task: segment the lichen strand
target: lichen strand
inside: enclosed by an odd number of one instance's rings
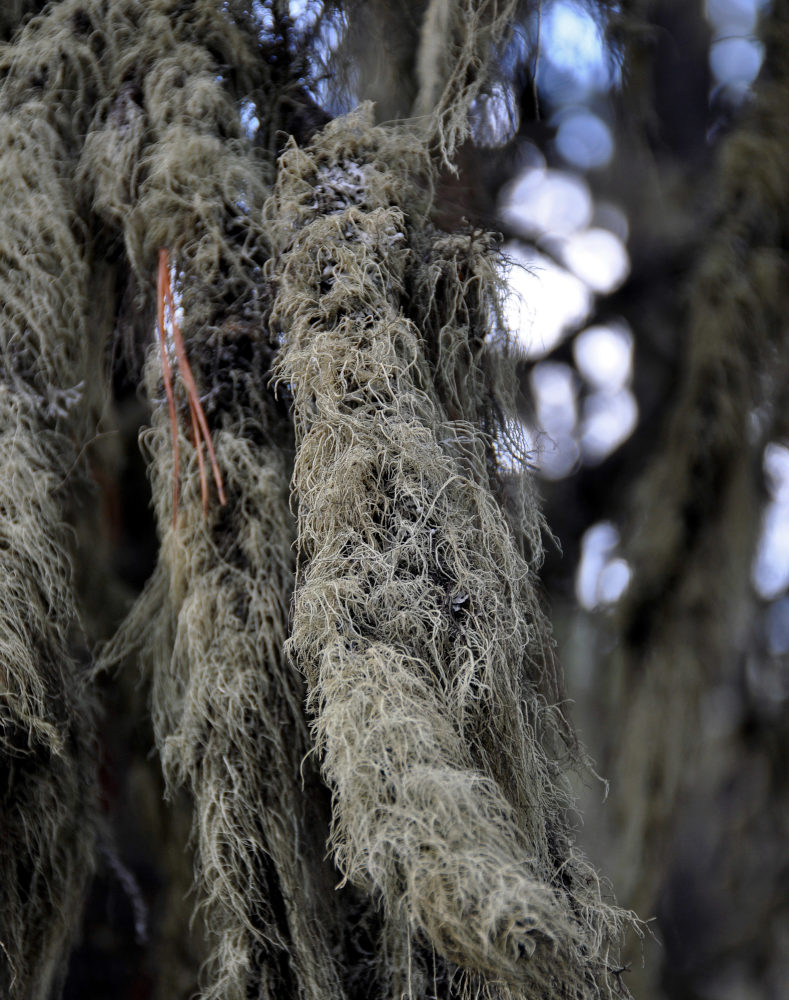
[[[146,381],[154,425],[145,435],[161,546],[157,570],[105,657],[107,663],[135,650],[150,672],[155,735],[169,791],[187,788],[194,802],[195,881],[210,952],[201,977],[204,998],[304,996],[318,1000],[342,996],[337,960],[336,878],[324,858],[328,799],[308,762],[309,737],[303,711],[304,679],[282,658],[295,565],[293,518],[288,508],[293,439],[286,410],[266,389],[271,356],[261,269],[270,249],[262,217],[266,170],[241,130],[229,93],[203,40],[232,33],[231,23],[214,4],[195,4],[190,11],[146,19],[151,49],[138,106],[146,112],[146,126],[124,131],[111,115],[89,165],[101,183],[95,207],[109,223],[119,219],[129,260],[142,274],[161,246],[171,248],[187,350],[201,392],[227,494],[227,506],[210,503],[207,520],[203,515],[196,450],[182,425],[179,509],[174,527],[172,501],[173,460],[158,354],[149,352]],[[113,188],[103,167],[126,141],[139,170],[131,202],[127,188]],[[243,45],[255,40],[238,31],[233,39],[238,73],[246,66]],[[180,386],[175,399],[183,410]]]
[[[43,120],[34,102],[0,113],[0,201],[3,223],[3,255],[0,283],[0,575],[0,811],[4,819],[0,841],[0,992],[4,997],[47,1000],[61,985],[93,861],[97,800],[93,709],[84,668],[86,653],[80,637],[72,584],[72,540],[65,523],[68,489],[86,477],[79,451],[91,422],[91,406],[101,394],[101,380],[95,381],[95,338],[85,323],[83,309],[91,294],[89,258],[70,191],[63,178],[67,163],[66,143],[56,129]]]
[[[392,928],[405,927],[412,941],[388,973],[393,996],[429,974],[429,946],[468,974],[450,978],[457,988],[516,997],[588,996],[606,993],[608,948],[619,931],[620,915],[602,903],[596,874],[574,851],[563,814],[570,801],[562,756],[564,726],[539,692],[551,643],[534,594],[534,570],[490,490],[485,433],[467,419],[449,420],[446,410],[464,396],[455,380],[477,378],[478,328],[446,315],[432,344],[404,314],[404,289],[424,215],[400,207],[420,205],[418,174],[428,168],[418,143],[409,144],[408,133],[372,127],[369,107],[325,128],[319,144],[305,151],[293,148],[284,155],[275,194],[267,209],[279,248],[275,318],[284,340],[277,373],[293,394],[297,442],[294,482],[301,568],[294,604],[290,649],[307,676],[315,739],[334,799],[332,847],[342,874],[380,900]],[[484,284],[487,251],[469,265]],[[530,550],[537,559],[538,519],[532,514]]]
[[[454,154],[469,134],[469,112],[475,100],[482,94],[496,46],[502,43],[514,24],[518,5],[517,0],[430,0],[426,7],[421,27],[416,64],[419,89],[412,109],[416,120],[425,131],[429,145],[436,153],[444,167],[454,171]]]
[[[303,711],[303,680],[283,659],[288,600],[294,571],[293,530],[287,491],[289,468],[286,454],[271,445],[256,444],[251,410],[243,427],[226,428],[214,438],[219,462],[225,471],[228,507],[211,509],[207,523],[202,512],[199,477],[194,456],[182,475],[182,502],[177,529],[170,522],[171,447],[164,413],[160,409],[145,440],[152,459],[153,489],[164,535],[158,568],[115,645],[142,644],[141,657],[151,667],[155,734],[169,788],[187,787],[194,798],[196,869],[202,915],[213,948],[209,964],[203,971],[204,997],[288,996],[329,997],[342,995],[327,935],[338,922],[331,915],[333,878],[323,859],[321,793],[305,802],[301,766],[310,746]]]
[[[66,955],[75,935],[75,914],[79,914],[91,870],[96,800],[92,707],[83,671],[74,659],[73,632],[76,622],[71,585],[70,547],[56,490],[62,473],[63,440],[46,429],[29,401],[4,385],[0,389],[0,461],[5,472],[0,493],[0,613],[4,622],[0,647],[0,755],[3,832],[0,842],[0,992],[8,998],[46,998],[63,981]]]

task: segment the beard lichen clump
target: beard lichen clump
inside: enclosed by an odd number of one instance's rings
[[[426,225],[418,177],[430,167],[409,132],[373,127],[368,107],[327,127],[314,147],[284,154],[274,197],[266,210],[280,251],[272,272],[278,286],[273,318],[284,338],[277,373],[292,393],[297,448],[294,477],[300,560],[289,649],[307,676],[315,742],[334,801],[331,843],[340,872],[379,901],[388,922],[391,995],[399,995],[430,974],[430,949],[468,973],[466,989],[484,987],[503,995],[541,997],[603,994],[609,986],[606,949],[619,930],[619,915],[601,902],[596,875],[573,850],[563,814],[570,801],[561,757],[564,727],[540,693],[551,649],[534,593],[535,571],[491,491],[486,435],[467,420],[451,420],[437,386],[452,384],[461,367],[481,364],[480,332],[458,322],[453,343],[447,316],[434,343],[408,318],[405,287],[421,265],[411,249]],[[474,320],[485,323],[482,305]]]
[[[0,274],[0,610],[0,815],[0,993],[6,997],[47,997],[62,983],[65,973],[64,957],[75,936],[74,912],[79,912],[92,868],[97,799],[93,715],[84,666],[85,653],[72,586],[72,541],[66,526],[69,490],[86,472],[79,460],[91,403],[92,345],[83,310],[90,290],[87,251],[61,166],[67,155],[58,132],[40,117],[40,108],[25,104],[0,114],[0,203],[3,213],[3,265]]]
[[[320,803],[305,803],[299,767],[310,746],[303,711],[303,680],[283,658],[288,600],[294,572],[293,527],[288,507],[288,456],[275,442],[264,442],[263,421],[250,405],[241,420],[215,433],[216,454],[225,476],[227,507],[212,509],[207,522],[203,517],[198,469],[193,450],[181,476],[182,488],[177,527],[172,525],[171,486],[173,471],[169,425],[161,407],[145,440],[152,458],[153,487],[163,539],[157,570],[114,644],[116,652],[136,646],[150,669],[154,730],[169,791],[185,786],[194,799],[194,841],[199,905],[211,952],[203,974],[203,997],[224,997],[302,995],[318,998],[339,996],[333,960],[325,939],[327,900],[320,842],[311,831],[321,826]],[[160,376],[154,361],[148,368],[155,386]]]
[[[126,622],[104,653],[105,666],[135,652],[149,671],[154,731],[169,794],[186,788],[193,799],[196,900],[207,935],[208,959],[201,974],[204,998],[303,996],[318,998],[340,996],[335,960],[326,939],[332,905],[321,836],[323,796],[305,802],[301,764],[309,749],[302,677],[283,657],[295,565],[293,518],[288,508],[293,438],[286,411],[267,390],[271,354],[261,290],[262,265],[270,249],[261,221],[265,171],[239,121],[213,57],[197,42],[206,33],[235,54],[235,71],[243,72],[248,34],[232,34],[227,17],[213,5],[199,5],[201,18],[150,13],[145,25],[150,34],[145,82],[138,102],[123,90],[93,143],[83,174],[98,193],[93,205],[108,223],[121,224],[128,257],[143,281],[159,246],[173,248],[172,281],[183,316],[183,334],[201,394],[227,496],[225,507],[213,498],[204,517],[197,442],[179,429],[180,470],[175,470],[158,349],[149,350],[145,382],[153,410],[153,427],[144,434],[161,545],[157,568]],[[118,149],[135,160],[136,191],[114,184],[109,164]],[[172,482],[180,478],[180,500],[174,512]],[[147,109],[145,127],[135,124],[139,106]],[[176,407],[183,412],[182,385],[176,384]]]
[[[262,57],[259,26],[240,3],[64,0],[33,19],[3,51],[3,173],[4,269],[0,453],[12,474],[2,483],[3,613],[10,638],[2,644],[6,840],[1,846],[3,987],[43,1000],[56,988],[93,854],[92,708],[74,658],[76,612],[61,498],[106,396],[106,346],[123,326],[150,327],[157,255],[167,250],[184,337],[225,485],[227,504],[203,504],[198,438],[177,427],[181,468],[175,469],[158,350],[150,347],[144,376],[153,425],[145,434],[160,547],[157,568],[101,661],[106,666],[134,653],[147,669],[154,733],[168,792],[192,796],[196,899],[209,942],[202,987],[205,998],[390,996],[587,997],[610,989],[609,956],[623,917],[603,902],[596,874],[574,850],[565,814],[571,805],[567,769],[577,750],[559,710],[552,641],[534,588],[544,526],[529,493],[513,491],[497,467],[494,441],[505,425],[504,368],[488,334],[496,313],[495,249],[486,233],[442,234],[428,220],[438,164],[449,165],[483,78],[477,71],[502,33],[515,4],[429,3],[418,54],[420,121],[375,129],[369,106],[335,121],[305,150],[291,143],[276,165],[271,151],[287,101],[276,101],[276,59]],[[271,110],[258,143],[244,130],[239,106],[263,93]],[[444,24],[453,36],[448,57],[432,61]],[[185,389],[175,380],[176,423],[184,425]],[[176,511],[171,483],[177,473],[182,487]]]

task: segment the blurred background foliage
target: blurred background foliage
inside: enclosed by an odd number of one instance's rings
[[[549,546],[541,578],[565,672],[570,711],[603,781],[583,788],[579,841],[610,878],[619,901],[649,922],[645,937],[631,942],[623,980],[637,997],[730,1000],[784,997],[789,976],[789,804],[786,783],[789,737],[789,439],[786,422],[785,277],[767,311],[779,318],[761,345],[760,296],[740,313],[733,286],[714,270],[723,257],[752,285],[748,262],[768,244],[782,268],[786,222],[769,232],[766,216],[789,215],[789,202],[773,203],[761,191],[760,142],[789,143],[789,89],[781,81],[781,61],[789,63],[788,11],[783,0],[525,0],[487,89],[473,108],[471,139],[460,149],[458,174],[446,171],[436,192],[438,217],[448,229],[468,224],[503,234],[506,319],[519,343],[520,422],[556,544]],[[258,93],[240,103],[239,118],[264,151],[276,155],[289,133],[302,140],[364,99],[374,99],[381,122],[406,115],[415,95],[415,42],[426,3],[415,0],[261,2],[248,9],[260,32],[261,55],[284,82],[276,110]],[[189,823],[176,809],[165,818],[143,764],[152,738],[127,706],[145,695],[108,688],[103,779],[124,862],[108,849],[92,892],[83,941],[73,960],[65,997],[149,997],[155,977],[144,970],[170,964],[175,996],[180,955],[149,939],[146,911],[171,874],[184,893],[190,877],[182,849]],[[130,595],[139,591],[154,562],[156,542],[136,433],[145,416],[123,358],[115,375],[124,450],[115,482],[103,485],[113,567]],[[19,1],[0,11],[0,35],[9,40],[25,18],[45,5]],[[784,93],[778,129],[763,128],[765,103]],[[729,379],[711,401],[703,391],[722,364]],[[748,212],[762,220],[743,235],[731,221]],[[736,143],[748,134],[747,157]]]

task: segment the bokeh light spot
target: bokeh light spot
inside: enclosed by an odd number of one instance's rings
[[[594,291],[600,293],[608,293],[620,286],[629,273],[630,265],[628,253],[622,241],[613,233],[605,229],[593,228],[569,236],[563,244],[562,253],[563,262]]]
[[[566,333],[581,324],[591,311],[592,297],[586,284],[544,256],[535,252],[522,250],[511,244],[506,248],[511,262],[508,278],[508,292],[504,302],[505,322],[528,357],[540,357],[555,347]]]
[[[610,162],[614,147],[613,137],[607,124],[599,117],[586,109],[574,108],[561,114],[555,141],[557,151],[567,162],[580,169],[590,169],[603,166]]]
[[[593,387],[613,392],[624,387],[632,377],[633,355],[633,336],[626,324],[622,323],[598,325],[587,328],[575,337],[573,344],[573,355],[577,368],[582,375]]]

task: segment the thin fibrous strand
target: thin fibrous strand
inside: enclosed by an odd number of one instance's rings
[[[168,268],[167,251],[162,249],[159,256],[157,305],[158,303],[158,330],[161,352],[164,384],[168,402],[173,446],[173,497],[172,501],[173,511],[173,527],[177,526],[177,516],[179,492],[179,452],[177,419],[172,382],[171,369],[167,353],[165,325],[165,288],[168,282]]]

